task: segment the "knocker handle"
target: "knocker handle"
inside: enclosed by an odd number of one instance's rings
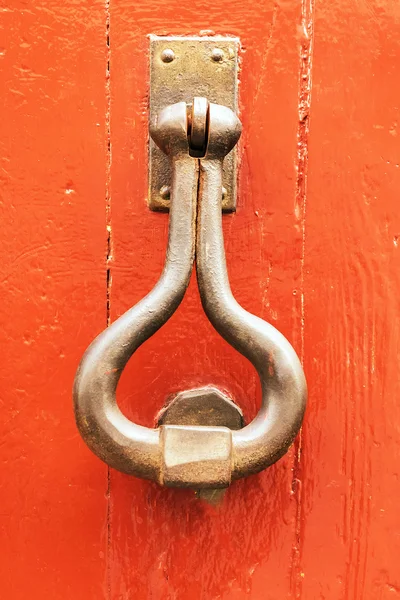
[[[248,312],[238,304],[232,294],[227,273],[223,240],[221,208],[222,160],[206,158],[200,162],[200,191],[197,228],[196,257],[197,278],[203,307],[210,321],[221,336],[253,364],[259,375],[262,391],[262,405],[254,420],[244,428],[232,432],[233,454],[232,478],[239,478],[261,471],[275,462],[286,453],[301,426],[306,402],[306,383],[300,362],[293,348],[280,332],[268,323]]]
[[[226,269],[221,220],[222,170],[224,156],[233,148],[240,136],[241,124],[235,114],[226,107],[208,103],[206,99],[196,98],[190,108],[181,103],[166,107],[158,116],[150,131],[153,139],[171,159],[173,168],[169,240],[165,266],[159,281],[149,294],[96,338],[84,355],[76,376],[74,394],[76,420],[80,433],[93,452],[110,465],[123,472],[155,480],[164,485],[199,488],[227,487],[231,480],[260,471],[279,459],[288,449],[301,425],[306,401],[306,383],[298,357],[288,341],[271,325],[249,313],[238,304],[232,295]],[[123,369],[135,350],[167,321],[181,302],[190,278],[195,253],[195,241],[198,284],[204,310],[217,331],[234,347],[252,362],[259,375],[262,389],[262,405],[255,419],[242,429],[232,429],[197,418],[195,425],[170,424],[166,421],[157,428],[151,429],[136,425],[123,416],[116,403],[116,388]],[[199,204],[197,220],[195,215],[197,198]],[[214,390],[214,396],[222,396],[218,390]],[[224,405],[230,409],[228,399]]]
[[[151,292],[137,304],[118,319],[95,339],[84,354],[75,378],[73,395],[77,426],[83,438],[91,450],[100,458],[115,469],[138,477],[159,480],[161,455],[159,429],[150,429],[133,423],[122,414],[116,403],[116,389],[123,370],[128,360],[141,344],[154,334],[173,314],[182,300],[191,276],[195,251],[195,239],[193,234],[195,226],[198,178],[198,163],[189,157],[186,130],[181,127],[183,119],[186,123],[186,105],[180,105],[179,121],[172,123],[174,146],[171,151],[173,176],[168,246],[164,268],[159,280]]]

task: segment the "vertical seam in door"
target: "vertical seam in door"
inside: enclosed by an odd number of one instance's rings
[[[110,122],[111,104],[110,81],[110,0],[105,0],[106,32],[106,76],[105,83],[106,105],[105,126],[106,124],[106,192],[105,199],[106,208],[105,212],[106,218],[107,247],[106,264],[106,323],[108,327],[111,321],[111,293],[112,277],[111,272],[112,250],[111,207],[111,194],[110,190],[111,176],[111,141]],[[106,496],[107,500],[106,533],[106,593],[108,598],[111,599],[111,486],[110,467],[107,465],[107,485]]]
[[[299,79],[298,107],[297,149],[296,172],[297,170],[295,208],[295,216],[300,223],[302,242],[300,269],[301,288],[300,301],[300,308],[301,322],[300,326],[301,340],[300,354],[301,362],[304,362],[305,307],[304,286],[304,269],[305,257],[306,223],[307,185],[309,130],[312,80],[312,60],[314,29],[314,0],[302,0],[301,11],[301,33]],[[301,569],[301,561],[303,494],[301,478],[302,433],[301,430],[295,445],[292,486],[296,507],[295,528],[291,562],[291,591],[293,598],[300,599],[302,595],[302,583],[304,575]]]

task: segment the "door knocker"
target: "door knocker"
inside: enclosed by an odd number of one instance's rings
[[[190,103],[180,102],[167,106],[159,112],[151,126],[151,137],[168,157],[172,168],[170,199],[169,239],[164,268],[159,280],[151,292],[98,336],[84,354],[75,378],[74,403],[77,426],[88,447],[108,465],[125,473],[152,480],[167,486],[200,488],[225,488],[234,480],[263,470],[283,456],[293,441],[302,423],[307,394],[305,378],[299,359],[289,342],[271,325],[243,309],[232,295],[227,274],[222,231],[223,160],[240,138],[241,124],[235,113],[228,107],[212,103],[202,96]],[[197,278],[204,311],[218,333],[253,364],[259,375],[262,391],[262,405],[255,418],[243,428],[239,409],[219,391],[212,388],[181,393],[173,410],[160,419],[159,426],[153,429],[134,424],[123,415],[116,403],[116,388],[125,365],[140,345],[157,331],[177,309],[187,288],[195,259]]]

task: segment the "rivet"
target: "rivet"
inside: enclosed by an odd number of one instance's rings
[[[164,49],[161,54],[161,59],[164,63],[168,63],[172,62],[175,58],[175,54],[173,50],[168,48],[166,49]]]
[[[161,187],[159,193],[161,198],[165,200],[169,200],[170,198],[170,187],[166,185],[165,185]]]
[[[227,189],[224,187],[222,187],[222,199],[224,200],[226,198],[227,194]]]
[[[218,48],[214,48],[212,51],[211,57],[213,61],[217,62],[221,62],[222,61],[224,57],[224,53],[222,49]]]

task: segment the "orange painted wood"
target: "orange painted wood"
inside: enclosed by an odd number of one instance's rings
[[[304,273],[305,327],[305,368],[311,388],[310,404],[304,429],[301,474],[300,564],[303,575],[299,593],[300,598],[389,600],[400,597],[400,480],[399,475],[400,453],[399,355],[400,347],[400,249],[398,245],[400,230],[400,101],[398,76],[400,60],[400,4],[388,2],[354,4],[351,0],[337,0],[329,3],[316,3],[314,15],[315,40],[312,73],[313,80],[310,130]]]
[[[71,391],[74,374],[83,351],[95,332],[106,323],[105,296],[106,285],[105,176],[106,153],[105,134],[105,105],[106,18],[103,3],[26,2],[15,0],[1,8],[0,64],[2,73],[0,159],[1,235],[2,239],[0,320],[2,335],[1,347],[0,496],[0,597],[9,600],[83,600],[105,598],[106,468],[89,453],[77,433],[72,412]]]
[[[399,368],[400,211],[399,122],[400,7],[393,1],[342,0],[245,3],[238,0],[187,4],[149,0],[78,3],[43,2],[32,4],[17,0],[2,11],[0,53],[4,85],[0,166],[3,245],[0,318],[4,335],[0,384],[3,415],[1,422],[0,598],[40,600],[217,600],[389,600],[400,597]],[[168,215],[151,213],[146,206],[147,176],[148,34],[198,34],[202,29],[241,37],[240,105],[244,131],[239,150],[241,160],[237,214],[223,217],[229,275],[236,298],[248,309],[273,323],[291,340],[303,360],[311,394],[302,433],[288,455],[264,473],[233,484],[218,508],[202,504],[189,491],[165,490],[153,484],[109,470],[82,443],[73,422],[71,386],[80,357],[94,336],[150,290],[162,269],[168,226]],[[251,420],[261,400],[255,371],[215,333],[203,315],[194,277],[184,301],[170,322],[136,353],[122,376],[117,399],[126,416],[152,427],[156,414],[172,392],[212,383],[228,391]]]

